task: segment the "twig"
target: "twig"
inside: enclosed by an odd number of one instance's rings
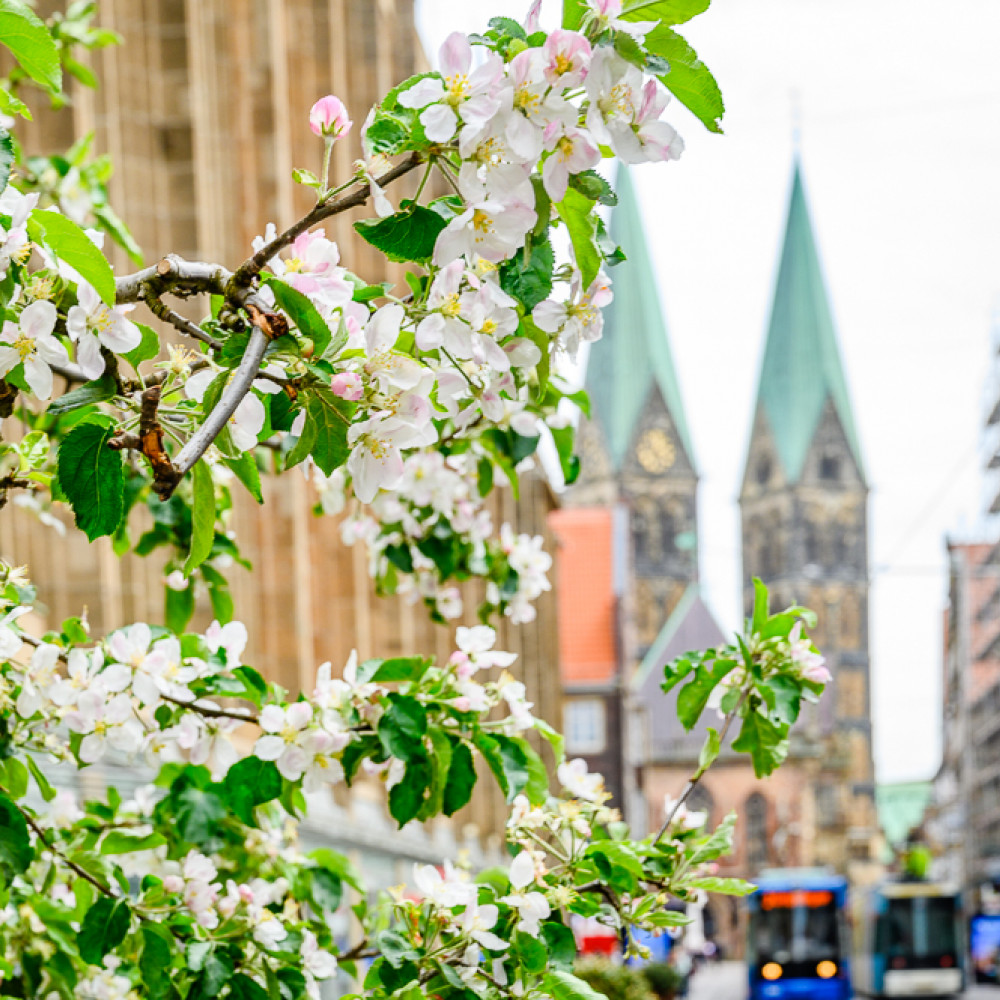
[[[151,311],[160,319],[172,325],[181,332],[207,345],[214,350],[221,348],[222,343],[204,331],[199,325],[177,313],[166,305],[158,295],[153,292],[152,286],[147,283],[144,288],[143,300]]]
[[[162,693],[161,698],[166,701],[193,711],[207,718],[224,718],[257,724],[258,719],[257,715],[250,712],[246,714],[241,714],[235,710],[229,710],[222,708],[203,705],[200,698],[193,701],[187,701]]]
[[[353,946],[347,951],[340,954],[337,957],[338,962],[345,962],[377,956],[379,953],[378,949],[369,948],[367,937]]]
[[[274,256],[285,247],[289,245],[300,235],[323,220],[351,209],[364,205],[370,196],[370,184],[365,183],[356,191],[335,200],[319,203],[305,216],[266,244],[238,267],[230,282],[230,287],[236,289],[248,286]],[[379,186],[384,187],[416,168],[423,161],[418,154],[414,153],[405,160],[377,179]]]
[[[26,821],[43,845],[80,876],[93,885],[103,894],[113,899],[120,898],[118,894],[65,855],[60,849],[46,839],[44,832],[29,813],[18,804],[17,807]]]
[[[689,780],[682,793],[667,816],[657,835],[653,841],[653,847],[661,840],[670,826],[674,818],[700,781],[708,767],[700,767]],[[720,751],[724,744],[727,733],[745,701],[751,685],[743,689],[736,704],[726,717],[719,734]]]

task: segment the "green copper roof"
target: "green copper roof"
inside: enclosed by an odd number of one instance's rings
[[[618,203],[611,213],[610,235],[623,249],[628,260],[612,270],[614,301],[606,310],[603,338],[593,345],[589,357],[586,388],[594,404],[595,415],[604,430],[614,466],[620,466],[630,444],[635,426],[654,384],[658,386],[689,460],[694,468],[692,448],[657,288],[657,283],[641,220],[641,210],[628,172],[620,168],[616,184]]]
[[[863,480],[863,463],[835,331],[798,162],[795,167],[783,249],[774,292],[768,335],[759,383],[757,406],[763,405],[775,437],[778,454],[790,483],[798,480],[828,397],[832,400]]]

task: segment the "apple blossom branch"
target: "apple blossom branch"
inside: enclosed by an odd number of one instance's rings
[[[168,499],[184,476],[200,459],[225,427],[258,376],[267,344],[287,331],[287,321],[260,298],[253,288],[254,281],[270,259],[299,235],[325,219],[365,204],[371,194],[371,185],[365,182],[354,192],[332,201],[322,201],[307,214],[249,258],[234,273],[220,265],[188,261],[171,253],[155,265],[116,280],[116,303],[121,304],[142,301],[160,318],[215,350],[222,345],[196,325],[162,303],[161,296],[168,293],[183,297],[206,292],[224,295],[230,305],[247,311],[254,328],[243,356],[217,404],[202,424],[171,461],[162,448],[156,449],[157,461],[142,448],[153,464],[153,489],[162,500]],[[378,178],[379,186],[386,186],[411,171],[423,161],[416,153]],[[69,368],[58,372],[72,378]],[[286,385],[286,380],[272,379]]]
[[[229,288],[236,289],[247,287],[255,279],[266,265],[278,252],[291,244],[300,235],[319,223],[333,216],[365,204],[371,195],[371,184],[366,182],[354,192],[332,201],[321,201],[307,214],[261,248],[239,266],[229,282]],[[415,169],[423,160],[417,153],[413,154],[377,179],[378,186],[384,187]]]
[[[655,846],[664,836],[682,807],[711,765],[712,760],[705,764],[700,765],[688,781],[683,791],[668,813],[659,831],[653,841]],[[728,732],[739,713],[750,691],[753,687],[753,679],[748,669],[747,677],[736,704],[726,716],[719,733],[719,746],[723,747]]]

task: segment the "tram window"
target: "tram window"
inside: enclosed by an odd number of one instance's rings
[[[914,913],[911,899],[889,899],[886,913],[879,917],[876,936],[876,952],[886,954],[890,957],[904,957],[912,954],[914,945]]]
[[[955,953],[958,947],[955,897],[943,896],[920,899],[889,899],[886,913],[878,918],[876,934],[876,951],[891,957],[927,957]]]
[[[928,940],[932,951],[936,954],[953,953],[958,951],[956,908],[954,897],[945,896],[936,898],[928,898],[927,903]]]
[[[791,962],[811,962],[839,958],[839,937],[836,906],[832,901],[818,906],[784,906],[760,911],[754,914],[751,934],[757,961],[763,963],[774,961],[780,964]]]

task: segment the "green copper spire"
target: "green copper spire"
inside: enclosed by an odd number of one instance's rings
[[[593,402],[595,416],[604,432],[615,468],[620,466],[632,439],[636,423],[654,385],[659,388],[690,463],[694,468],[693,453],[654,274],[642,224],[640,208],[628,171],[620,167],[617,177],[618,204],[612,211],[610,227],[611,238],[624,249],[627,261],[612,270],[614,301],[605,311],[604,335],[591,349],[588,365],[586,388]]]
[[[862,479],[865,474],[847,386],[798,162],[796,162],[781,260],[775,286],[768,334],[758,389],[757,408],[763,407],[774,435],[778,454],[788,481],[797,482],[828,397],[834,405]]]

